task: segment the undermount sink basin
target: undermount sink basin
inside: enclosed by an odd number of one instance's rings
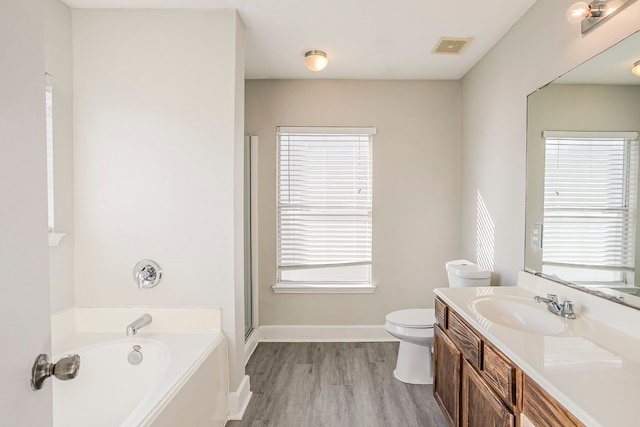
[[[494,296],[473,298],[469,303],[469,307],[471,311],[490,322],[506,327],[520,331],[545,335],[556,335],[564,332],[567,327],[566,320],[548,311],[546,305],[541,303],[536,303],[532,300],[518,297]]]

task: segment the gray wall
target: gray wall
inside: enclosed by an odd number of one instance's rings
[[[572,0],[538,0],[527,13],[503,38],[462,80],[461,175],[461,209],[462,255],[472,260],[477,258],[479,242],[483,239],[478,229],[479,210],[489,217],[494,225],[492,261],[497,274],[494,280],[501,284],[512,285],[516,283],[517,272],[524,267],[526,112],[526,98],[528,94],[640,28],[640,2],[634,3],[586,35],[581,35],[579,26],[566,23],[565,12]],[[482,196],[486,209],[478,209],[478,195]]]
[[[313,324],[332,325],[383,324],[386,313],[401,308],[434,306],[432,289],[447,285],[444,263],[459,254],[459,146],[460,84],[456,81],[251,80],[246,83],[246,132],[259,136],[258,214],[259,252],[259,312],[261,325],[296,325]],[[375,294],[274,294],[271,288],[276,279],[276,208],[276,128],[281,126],[376,126],[379,133],[374,137],[373,196],[373,282],[377,287]]]

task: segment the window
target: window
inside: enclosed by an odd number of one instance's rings
[[[572,281],[595,284],[606,282],[632,283],[635,260],[635,236],[638,160],[638,132],[545,132],[545,158],[543,244],[543,272],[560,276]]]
[[[46,110],[46,134],[47,168],[47,183],[48,205],[48,229],[50,233],[54,231],[54,219],[53,168],[53,98],[50,74],[46,74],[45,96]]]
[[[61,233],[55,232],[54,203],[54,169],[53,132],[53,89],[50,74],[45,73],[45,106],[46,128],[47,182],[48,210],[48,228],[49,246],[58,246],[65,233]]]
[[[279,127],[277,135],[278,145],[277,207],[277,266],[278,282],[274,288],[275,292],[372,292],[374,288],[371,284],[372,230],[372,137],[376,132],[375,128],[291,128]]]

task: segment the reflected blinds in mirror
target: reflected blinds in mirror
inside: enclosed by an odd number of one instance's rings
[[[543,232],[543,265],[568,266],[580,268],[619,271],[634,271],[638,156],[638,132],[548,132],[543,133],[545,141],[544,215]],[[624,280],[623,276],[609,280]]]
[[[48,232],[54,232],[54,200],[53,167],[53,93],[51,81],[51,75],[47,73],[45,76],[45,90],[46,124],[46,141],[47,163],[47,183],[48,205]]]

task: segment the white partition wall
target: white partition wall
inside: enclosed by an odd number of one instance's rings
[[[52,408],[51,379],[46,382],[43,389],[35,392],[29,387],[29,377],[34,359],[41,353],[50,353],[50,314],[48,268],[45,113],[44,38],[42,25],[43,5],[42,0],[3,0],[0,5],[0,270],[2,277],[0,281],[0,340],[5,350],[0,370],[0,424],[4,426],[38,427],[52,425]]]
[[[237,191],[242,202],[242,182],[237,183],[238,154],[243,148],[243,78],[242,23],[234,10],[89,10],[73,9],[75,143],[75,218],[76,230],[75,273],[76,305],[81,306],[130,305],[186,306],[217,306],[223,309],[223,330],[230,341],[231,389],[236,388],[244,376],[243,305],[242,261],[237,259],[242,252],[242,211],[238,212]],[[146,257],[158,262],[163,270],[163,279],[157,287],[140,292],[132,278],[133,265]],[[238,220],[241,233],[235,231]]]

